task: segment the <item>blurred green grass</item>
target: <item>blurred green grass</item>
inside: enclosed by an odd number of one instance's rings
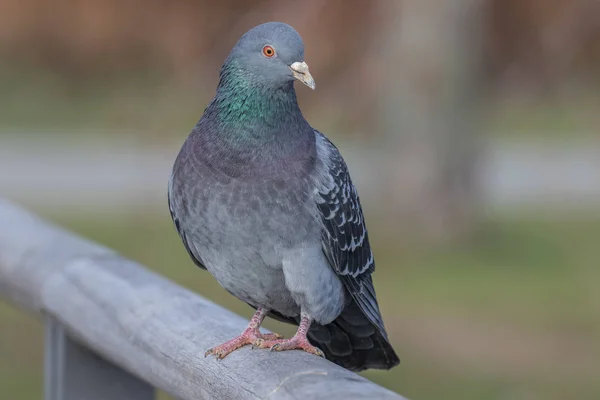
[[[597,362],[600,356],[600,292],[596,289],[600,278],[599,258],[600,218],[589,216],[564,220],[515,215],[494,217],[483,223],[473,241],[445,248],[409,250],[373,226],[370,230],[377,260],[376,287],[390,336],[402,360],[402,364],[390,372],[376,371],[364,373],[371,379],[415,400],[438,399],[599,399],[600,395]],[[52,219],[91,239],[104,244],[226,307],[247,317],[251,315],[251,309],[225,292],[209,274],[193,266],[179,240],[166,212],[140,209],[136,212],[119,215],[50,215]],[[40,398],[42,382],[42,340],[40,323],[31,317],[0,303],[0,320],[2,336],[0,343],[0,388],[14,400]],[[269,320],[265,326],[289,335],[293,328]]]
[[[142,135],[146,138],[166,136],[178,132],[188,132],[200,116],[205,106],[213,95],[218,76],[217,70],[213,76],[201,85],[201,81],[185,80],[177,81],[170,79],[158,70],[120,71],[113,76],[102,75],[80,79],[76,76],[65,76],[29,66],[6,63],[0,66],[0,133],[15,130],[27,133],[36,132],[45,133],[58,131],[76,136],[99,133],[121,135],[125,133]],[[600,120],[596,111],[598,102],[597,91],[583,90],[560,99],[546,98],[542,100],[518,101],[511,99],[495,99],[485,110],[482,129],[485,134],[517,140],[532,139],[552,140],[579,137],[595,137]],[[341,130],[351,136],[362,132],[352,132],[353,126],[342,125],[347,118],[343,110],[333,108],[341,100],[329,106],[327,113],[322,113],[322,107],[311,107],[313,102],[303,102],[303,108],[309,120],[331,134]]]
[[[28,133],[46,133],[58,131],[76,136],[100,132],[119,135],[131,132],[143,132],[146,136],[155,132],[163,134],[182,130],[188,131],[197,120],[205,105],[210,99],[195,87],[177,85],[169,81],[157,71],[136,71],[128,73],[121,71],[116,76],[99,76],[94,79],[87,78],[67,77],[48,71],[21,65],[2,65],[0,69],[0,133],[17,130]]]

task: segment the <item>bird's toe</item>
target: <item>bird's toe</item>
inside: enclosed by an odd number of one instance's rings
[[[325,357],[324,353],[318,348],[310,344],[307,339],[298,337],[294,337],[286,340],[280,340],[268,342],[264,342],[262,346],[267,346],[272,351],[298,350],[302,350],[311,354],[313,354],[321,357]]]
[[[208,355],[214,354],[214,348],[209,348],[204,354],[205,359]]]
[[[283,337],[283,335],[276,333],[267,333],[259,335],[261,336],[259,337],[264,340],[275,340],[282,339]]]

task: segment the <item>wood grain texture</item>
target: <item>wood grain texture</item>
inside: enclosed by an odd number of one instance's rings
[[[328,361],[299,351],[275,353],[245,347],[220,361],[202,356],[205,350],[240,333],[248,323],[243,318],[187,290],[108,249],[88,241],[48,223],[5,200],[0,199],[0,296],[29,311],[50,316],[60,322],[69,334],[87,348],[145,381],[183,400],[218,398],[225,399],[402,399],[402,397]]]

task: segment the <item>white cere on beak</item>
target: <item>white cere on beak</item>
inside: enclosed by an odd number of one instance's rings
[[[295,78],[309,87],[314,90],[315,88],[315,82],[309,71],[308,65],[304,62],[295,62],[288,67],[292,70],[292,73]]]

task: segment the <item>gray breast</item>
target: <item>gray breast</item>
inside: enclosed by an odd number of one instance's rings
[[[315,204],[309,174],[291,174],[285,169],[267,171],[263,174],[240,178],[227,176],[203,162],[177,162],[169,185],[171,209],[180,222],[180,229],[186,236],[190,252],[203,263],[208,270],[226,290],[242,300],[255,306],[266,306],[287,315],[299,315],[299,309],[285,285],[282,263],[285,252],[301,243],[319,238],[319,226],[315,219]]]

